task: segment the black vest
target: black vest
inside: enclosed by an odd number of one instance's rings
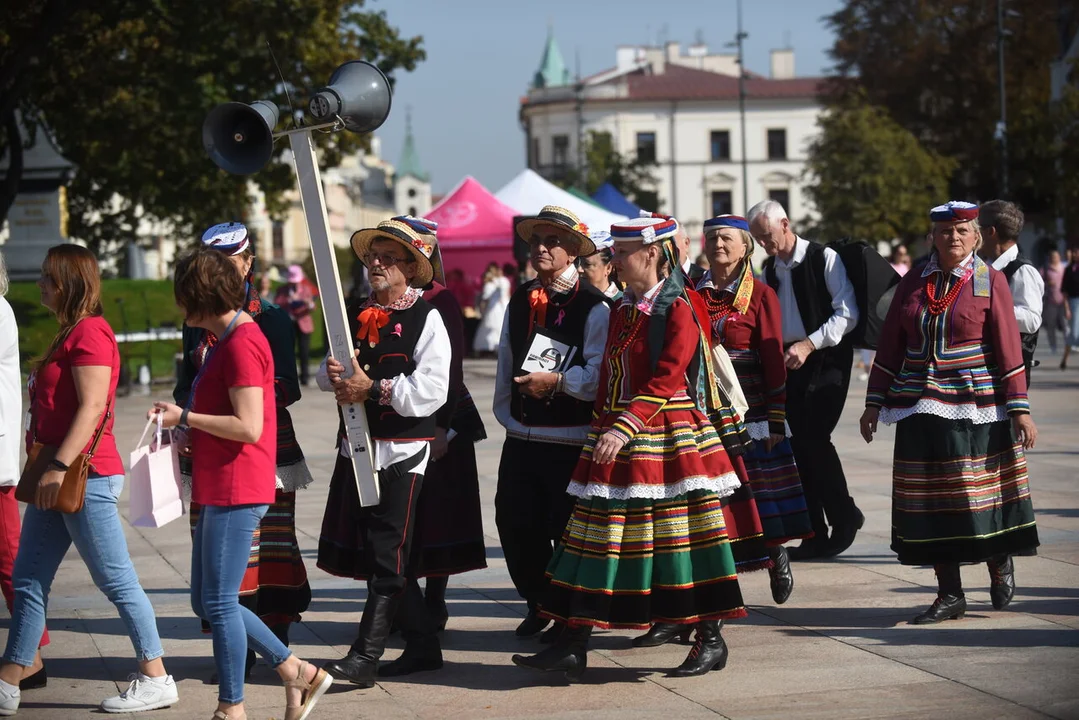
[[[1028,386],[1029,386],[1031,369],[1035,365],[1034,356],[1036,350],[1038,338],[1038,331],[1032,333],[1026,333],[1020,332],[1020,337],[1025,368]],[[1028,265],[1033,266],[1031,262],[1021,254],[1018,254],[1016,258],[1009,263],[1002,271],[1011,289],[1012,280],[1016,272],[1024,265]]]
[[[357,340],[361,308],[355,304],[347,309],[354,348],[359,349],[358,363],[360,367],[377,385],[381,380],[411,374],[416,368],[414,352],[428,315],[434,308],[420,297],[410,308],[390,311],[390,321],[379,331],[379,341],[373,349],[366,339]],[[400,416],[391,406],[368,400],[364,405],[372,439],[403,441],[430,440],[435,436],[436,423],[434,415],[420,418]],[[342,418],[338,432],[343,436],[344,426]]]
[[[570,366],[585,366],[584,349],[585,327],[588,315],[597,304],[605,302],[605,296],[589,284],[578,281],[576,287],[567,294],[550,297],[544,326],[552,336],[578,349]],[[536,399],[525,396],[514,382],[511,388],[511,416],[519,422],[529,427],[572,427],[590,424],[594,402],[584,401],[562,394],[547,399]],[[514,374],[519,375],[531,338],[529,330],[530,307],[529,296],[532,290],[541,287],[537,279],[518,288],[511,298],[508,311],[509,334]]]

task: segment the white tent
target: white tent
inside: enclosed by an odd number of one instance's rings
[[[494,195],[499,201],[525,215],[535,215],[546,205],[555,205],[568,209],[579,217],[591,230],[609,229],[611,224],[625,220],[626,216],[615,214],[584,200],[552,184],[530,169],[525,169]]]

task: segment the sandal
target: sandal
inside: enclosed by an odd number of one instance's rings
[[[239,716],[228,715],[224,712],[220,710],[216,710],[210,720],[247,720],[246,714]]]
[[[302,690],[300,706],[286,705],[286,711],[284,720],[306,720],[323,694],[329,689],[333,681],[332,677],[324,670],[320,668],[310,683],[304,679],[309,663],[302,661],[296,678],[285,682],[285,687]]]

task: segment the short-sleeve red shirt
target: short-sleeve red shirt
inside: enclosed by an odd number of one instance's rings
[[[118,348],[114,334],[108,322],[103,317],[87,317],[77,323],[60,346],[50,356],[47,363],[35,373],[32,386],[32,396],[35,432],[27,434],[27,451],[34,439],[46,445],[59,446],[67,435],[79,406],[79,400],[72,372],[74,366],[103,366],[111,368],[108,395],[110,413],[114,411],[115,395],[119,377],[120,362]],[[107,476],[125,473],[113,434],[114,417],[111,413],[107,420],[99,443],[90,465],[92,472]],[[92,442],[92,438],[81,452],[86,452]]]
[[[276,491],[276,453],[277,439],[273,360],[268,342],[256,323],[250,322],[238,326],[215,348],[208,360],[195,390],[191,412],[200,414],[227,415],[233,412],[228,389],[240,387],[261,387],[263,391],[263,431],[257,443],[245,443],[221,438],[196,429],[191,430],[192,474],[192,500],[200,505],[231,506],[254,504],[273,504]]]

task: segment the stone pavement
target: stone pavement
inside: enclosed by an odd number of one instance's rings
[[[724,671],[690,679],[668,679],[662,673],[680,662],[689,648],[676,645],[644,650],[630,649],[631,632],[597,632],[585,683],[566,687],[557,676],[540,676],[511,665],[510,653],[536,651],[536,640],[519,640],[511,632],[526,610],[510,584],[494,526],[493,498],[502,434],[490,413],[494,363],[468,362],[467,382],[486,419],[490,439],[478,445],[489,568],[451,579],[448,596],[451,618],[443,639],[446,667],[439,672],[386,681],[365,692],[335,685],[312,718],[440,718],[612,717],[843,718],[1079,718],[1079,488],[1076,483],[1079,371],[1059,372],[1052,357],[1035,374],[1032,401],[1040,433],[1037,449],[1029,454],[1031,482],[1042,544],[1038,557],[1017,559],[1018,593],[1009,611],[995,612],[990,605],[985,566],[964,568],[970,610],[965,620],[921,628],[906,623],[932,601],[936,585],[931,569],[900,567],[889,550],[891,428],[884,428],[868,447],[856,433],[864,384],[854,379],[849,403],[836,437],[852,492],[868,519],[853,548],[837,560],[795,564],[796,589],[787,604],[777,608],[771,600],[766,572],[746,575],[741,583],[751,616],[727,627],[731,663]],[[73,720],[95,716],[98,702],[125,686],[124,678],[135,669],[131,646],[114,609],[94,587],[82,561],[72,551],[57,576],[48,613],[52,644],[45,653],[50,680],[47,689],[25,693],[19,717]],[[189,611],[189,537],[185,518],[159,530],[125,528],[131,553],[157,613],[169,670],[179,681],[181,704],[147,716],[164,720],[208,719],[216,705],[215,688],[203,682],[213,671],[211,644]],[[315,568],[317,542],[334,455],[332,439],[337,423],[331,399],[313,388],[293,410],[297,432],[318,483],[300,494],[298,526],[315,599],[292,636],[299,656],[319,661],[343,655],[354,636],[365,592],[358,583],[333,578]],[[275,674],[260,662],[247,691],[249,719],[283,718],[284,695]],[[147,398],[131,397],[118,402],[117,434],[122,455],[130,451],[142,427]],[[386,658],[397,656],[401,641],[394,637]]]

